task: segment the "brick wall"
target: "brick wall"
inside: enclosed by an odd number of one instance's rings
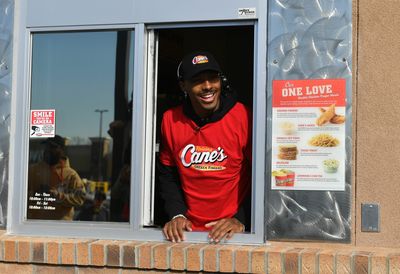
[[[353,246],[340,244],[273,242],[268,245],[244,246],[233,245],[154,242],[81,239],[37,238],[5,235],[0,236],[0,273],[108,273],[163,273],[167,271],[171,273],[201,272],[250,273],[336,273],[340,274],[351,273],[400,273],[400,249],[370,248],[357,248]]]

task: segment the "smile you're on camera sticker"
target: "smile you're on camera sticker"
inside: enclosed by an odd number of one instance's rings
[[[43,138],[54,137],[55,135],[55,109],[47,109],[45,110],[31,110],[30,121],[30,137],[33,138]]]

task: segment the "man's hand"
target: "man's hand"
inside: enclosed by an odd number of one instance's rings
[[[184,235],[184,231],[192,231],[192,222],[187,219],[183,217],[177,217],[166,223],[163,229],[164,234],[167,239],[173,242],[180,242],[184,240],[185,240]]]
[[[225,238],[228,240],[236,233],[244,232],[244,225],[239,221],[235,218],[224,218],[226,219],[221,219],[217,221],[211,222],[206,224],[205,227],[213,227],[208,236],[209,237],[211,242],[215,242],[217,243],[221,241],[221,240]]]

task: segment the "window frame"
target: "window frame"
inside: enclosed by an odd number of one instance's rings
[[[19,184],[14,183],[10,184],[11,206],[11,211],[8,212],[8,220],[7,229],[9,233],[16,234],[51,236],[70,235],[79,237],[79,234],[84,237],[113,238],[126,239],[133,227],[131,222],[127,223],[107,222],[76,222],[57,220],[26,220],[28,177],[29,143],[29,124],[30,103],[31,95],[33,35],[37,33],[57,33],[69,31],[83,32],[96,31],[108,31],[127,30],[134,31],[135,39],[135,48],[137,45],[136,40],[137,36],[136,32],[137,24],[132,24],[128,25],[117,25],[97,27],[93,26],[57,27],[29,28],[25,33],[27,39],[25,47],[26,53],[26,57],[24,61],[25,75],[18,74],[19,77],[24,77],[24,82],[23,91],[17,92],[19,96],[13,97],[12,107],[12,111],[15,121],[12,125],[19,134],[15,134],[17,140],[11,141],[10,150],[10,182],[23,182]],[[24,172],[15,173],[15,168]],[[87,230],[88,226],[97,228],[95,229]],[[20,107],[18,112],[15,104]],[[18,156],[23,159],[18,161]],[[113,231],[109,231],[111,226]],[[133,86],[134,91],[137,88]]]
[[[148,50],[149,28],[175,26],[180,24],[187,27],[200,25],[207,26],[238,24],[251,20],[254,24],[253,126],[252,209],[252,233],[237,234],[227,243],[261,243],[265,242],[264,221],[265,176],[266,158],[265,151],[267,136],[265,116],[267,112],[266,102],[267,72],[267,1],[259,0],[244,1],[240,0],[224,0],[219,5],[222,16],[204,15],[194,18],[180,11],[175,11],[168,15],[163,15],[160,22],[154,19],[154,14],[148,18],[140,12],[154,4],[143,1],[137,3],[138,9],[132,12],[133,18],[121,17],[101,19],[97,22],[82,20],[85,14],[92,11],[93,0],[83,5],[82,9],[65,22],[65,17],[60,19],[55,16],[59,10],[45,18],[40,18],[46,10],[39,7],[54,6],[54,1],[42,0],[35,4],[27,0],[16,3],[13,71],[13,92],[11,108],[12,117],[11,130],[12,138],[10,144],[9,189],[9,202],[7,232],[11,234],[43,236],[87,237],[105,239],[127,239],[160,241],[165,240],[160,229],[143,227],[144,197],[143,193],[146,173],[146,151],[149,145],[148,135],[152,134],[147,125],[147,119],[151,112],[149,108],[154,97],[153,91],[149,91]],[[118,30],[121,29],[134,30],[135,39],[134,52],[133,112],[132,127],[135,132],[132,137],[132,156],[130,219],[130,223],[100,222],[80,222],[44,220],[23,220],[26,214],[29,134],[28,130],[31,88],[32,34],[39,32],[107,30]],[[253,18],[237,18],[235,12],[246,2],[245,7],[256,7],[257,15]],[[192,232],[187,234],[187,242],[208,242],[207,232]],[[62,3],[70,8],[79,3],[75,0]],[[206,0],[201,6],[216,6],[211,0]],[[183,9],[187,11],[195,1],[184,5]],[[170,7],[174,5],[178,0],[169,0]],[[27,11],[36,4],[33,14]],[[134,115],[134,113],[148,113],[143,115]],[[106,1],[101,1],[104,6]],[[130,2],[125,0],[123,4]]]
[[[157,30],[173,28],[179,28],[179,29],[199,27],[217,27],[240,26],[254,26],[254,54],[253,58],[254,62],[253,68],[254,72],[253,83],[254,83],[253,94],[253,144],[258,141],[262,135],[254,136],[261,130],[266,130],[258,128],[262,123],[255,124],[257,114],[258,120],[262,120],[264,116],[260,113],[259,109],[266,106],[261,106],[262,99],[260,98],[262,83],[258,83],[259,77],[257,75],[257,60],[264,57],[259,56],[257,41],[258,24],[257,20],[249,20],[247,21],[241,21],[213,22],[165,24],[155,24],[146,26],[148,37],[153,38],[155,35],[151,32]],[[255,146],[253,146],[252,190],[252,228],[251,233],[241,234],[237,234],[234,239],[229,241],[238,243],[249,242],[255,242],[259,241],[258,232],[263,230],[263,219],[259,222],[260,218],[255,218],[255,208],[263,207],[263,198],[258,197],[256,193],[264,193],[264,187],[257,184],[254,178],[260,178],[260,169],[264,174],[264,164],[257,167],[257,158]],[[145,156],[154,155],[155,141],[154,133],[155,129],[155,124],[157,93],[156,79],[157,75],[157,70],[148,70],[156,67],[157,60],[152,60],[148,58],[147,82],[154,82],[154,85],[147,87],[147,118],[145,124],[154,126],[147,128],[149,135],[153,134],[144,140],[146,143],[145,147],[147,148]],[[153,168],[155,164],[154,159],[147,159],[155,157],[147,157],[146,162],[148,164],[143,167],[146,175],[143,179],[143,188],[150,187],[154,188],[154,183],[151,176],[154,172]],[[157,58],[158,42],[150,40],[147,46],[148,57],[156,58]],[[190,233],[186,234],[187,241],[204,241],[207,237],[207,233],[203,232],[197,232],[196,234]],[[138,189],[136,193],[142,193],[143,197],[143,201],[149,201],[150,197],[146,197],[145,192]],[[147,208],[143,206],[141,215],[152,214],[144,212]],[[264,178],[258,181],[259,182],[264,182]],[[156,52],[152,54],[154,47]],[[151,191],[147,189],[147,194]]]

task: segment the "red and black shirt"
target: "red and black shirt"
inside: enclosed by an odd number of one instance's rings
[[[190,102],[164,112],[161,129],[162,137],[160,156],[160,162],[164,169],[172,172],[170,168],[176,168],[180,182],[170,183],[176,175],[167,174],[159,176],[161,185],[169,180],[169,185],[160,187],[165,190],[162,195],[165,199],[167,211],[171,217],[177,214],[183,214],[192,221],[194,230],[208,230],[204,227],[206,223],[224,218],[236,217],[240,206],[248,194],[251,186],[251,112],[242,104],[225,98],[221,101],[222,106],[213,116],[203,120],[196,116],[190,106]]]

